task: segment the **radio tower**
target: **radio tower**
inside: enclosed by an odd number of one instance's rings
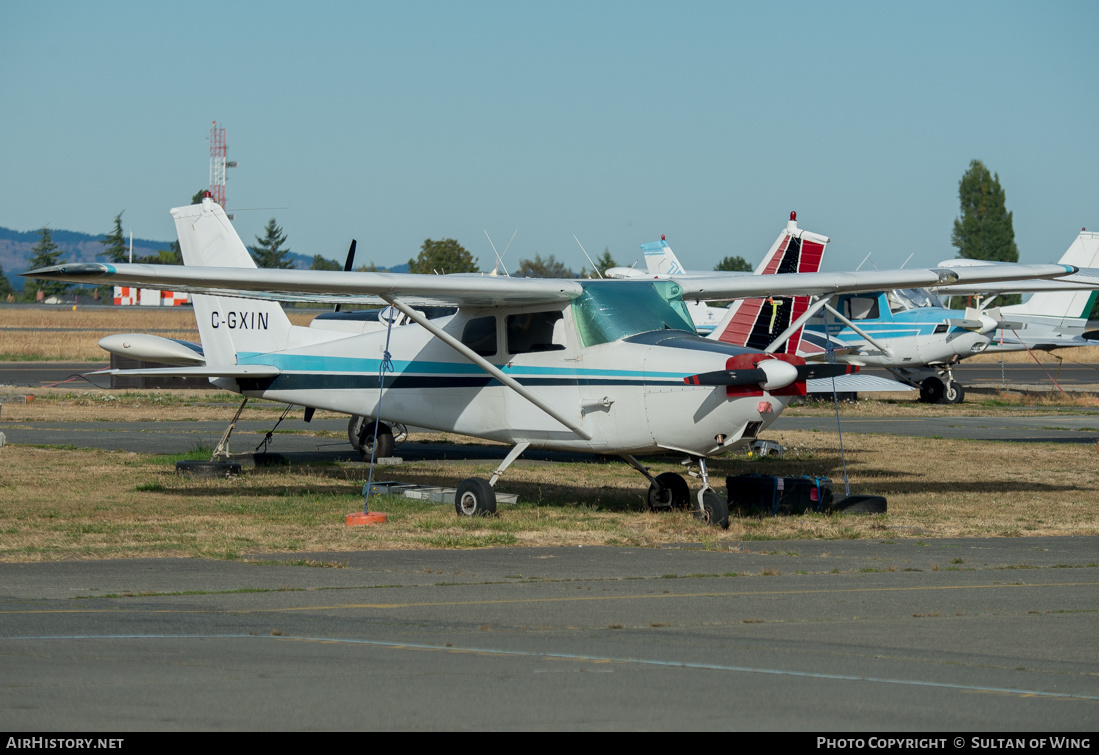
[[[238,166],[236,161],[227,161],[226,129],[218,126],[214,120],[210,132],[210,184],[209,189],[212,199],[225,209],[226,203],[226,168]],[[228,219],[232,220],[231,214]]]

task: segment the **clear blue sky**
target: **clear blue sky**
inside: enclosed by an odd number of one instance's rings
[[[825,269],[853,269],[870,250],[878,267],[897,267],[912,251],[921,267],[955,255],[949,235],[958,210],[957,184],[971,159],[980,159],[1002,179],[1023,262],[1053,261],[1083,226],[1099,228],[1097,2],[617,2],[217,2],[9,2],[0,2],[0,225],[26,231],[43,226],[103,234],[123,208],[124,228],[143,238],[174,239],[169,210],[208,184],[210,121],[227,127],[229,155],[228,205],[247,244],[273,215],[283,227],[292,251],[342,259],[351,238],[359,238],[359,263],[402,264],[429,238],[457,237],[487,268],[493,258],[482,228],[502,247],[518,227],[507,262],[550,253],[578,270],[585,262],[572,234],[595,256],[607,246],[621,264],[639,259],[638,245],[664,234],[688,267],[707,268],[729,253],[757,261],[795,208],[804,227],[833,237]]]

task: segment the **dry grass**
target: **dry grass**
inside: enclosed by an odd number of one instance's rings
[[[1029,353],[1025,351],[1000,353],[986,353],[967,358],[965,362],[978,363],[1033,363],[1036,357],[1041,363],[1056,367],[1061,358],[1067,363],[1092,364],[1099,364],[1099,346],[1082,346],[1084,347],[1056,349],[1048,352],[1038,351]]]
[[[451,507],[391,498],[374,499],[372,507],[389,513],[388,524],[372,528],[346,527],[343,515],[362,508],[360,490],[366,469],[360,464],[246,470],[239,479],[204,481],[175,477],[173,458],[123,452],[3,446],[0,457],[0,562],[173,555],[236,558],[246,554],[372,549],[513,546],[620,545],[648,547],[687,542],[715,549],[746,547],[744,541],[787,539],[888,538],[1099,534],[1099,454],[1093,445],[1020,444],[853,435],[844,436],[852,491],[887,495],[889,514],[869,516],[734,517],[727,533],[701,525],[685,513],[656,514],[643,511],[644,481],[618,460],[560,464],[517,462],[498,487],[520,495],[519,505],[502,507],[492,519],[459,519]],[[751,471],[772,474],[825,474],[842,490],[841,463],[832,438],[810,431],[772,434],[789,449],[785,461],[731,457],[711,462],[714,480]],[[426,462],[385,469],[385,475],[402,481],[451,485],[468,476],[489,476],[495,463]],[[680,470],[676,462],[653,461],[655,471]]]
[[[75,361],[109,361],[110,355],[97,346],[99,338],[115,333],[146,332],[169,338],[199,341],[192,308],[130,307],[106,308],[0,307],[0,328],[31,328],[35,330],[4,331],[0,352],[0,360]],[[297,312],[288,309],[288,315],[294,324],[306,326],[317,312]]]

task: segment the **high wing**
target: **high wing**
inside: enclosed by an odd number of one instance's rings
[[[575,281],[564,280],[384,273],[208,267],[130,264],[70,263],[23,273],[26,277],[67,280],[72,282],[121,285],[136,285],[192,293],[278,301],[304,301],[322,303],[384,303],[383,296],[400,298],[413,306],[503,306],[571,301],[582,293],[582,287]]]
[[[1099,262],[1099,233],[1082,230],[1059,260],[1060,264],[1075,265],[1079,271],[1056,280],[1031,280],[991,283],[974,288],[966,286],[952,288],[947,294],[952,295],[965,295],[1003,293],[1046,292],[1063,292],[1099,289],[1099,271],[1096,267]],[[997,262],[962,258],[943,261],[938,266],[954,269],[1003,266],[1010,267],[1013,263]]]
[[[567,280],[327,271],[313,271],[227,267],[89,263],[68,263],[26,272],[25,277],[62,280],[79,283],[134,285],[193,293],[277,301],[350,302],[376,303],[400,298],[406,305],[480,307],[566,302],[581,296],[583,288],[579,282]],[[1056,277],[1078,272],[1072,265],[1013,265],[1009,269],[977,267],[953,270],[945,269],[852,272],[844,273],[797,273],[760,276],[719,276],[676,279],[686,299],[729,299],[778,295],[822,295],[835,293]],[[201,204],[172,209],[183,247],[207,248],[211,259],[243,258],[249,254],[220,206],[209,200]],[[602,285],[616,285],[617,281],[607,281]]]
[[[712,300],[790,295],[823,296],[834,294],[886,290],[896,288],[945,287],[1000,281],[1055,278],[1079,271],[1073,265],[1043,264],[1013,266],[1004,270],[1003,266],[954,269],[945,268],[824,273],[805,273],[727,278],[675,277],[675,281],[681,285],[684,298],[703,298]]]
[[[342,302],[379,303],[383,296],[400,298],[410,305],[502,306],[572,301],[584,291],[577,281],[563,280],[380,273],[93,263],[68,263],[22,273],[24,277],[96,284],[133,285],[193,293],[279,301]],[[822,296],[837,293],[940,286],[945,287],[1001,281],[1054,278],[1078,272],[1070,265],[1047,264],[1041,265],[983,266],[954,270],[946,268],[834,273],[805,273],[758,276],[675,278],[685,298],[727,299],[790,295]]]

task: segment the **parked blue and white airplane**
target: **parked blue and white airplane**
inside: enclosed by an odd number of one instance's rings
[[[964,400],[964,390],[951,371],[960,360],[987,351],[1045,350],[1086,345],[1094,342],[1085,334],[1087,318],[1097,297],[1096,282],[1080,272],[1073,277],[1054,281],[1020,282],[959,288],[959,293],[976,293],[990,288],[1002,292],[1025,292],[1043,288],[1021,304],[986,310],[987,298],[982,305],[963,310],[946,308],[935,291],[922,288],[839,295],[833,308],[807,323],[803,341],[824,348],[828,340],[843,351],[836,358],[849,364],[884,367],[905,383],[919,388],[921,402],[959,403]],[[1099,234],[1082,231],[1058,262],[1080,268],[1099,268]],[[1007,265],[970,260],[949,260],[939,264],[956,270],[1003,268]],[[808,358],[812,353],[803,348],[797,353]]]
[[[119,373],[203,376],[222,388],[250,397],[379,418],[379,446],[393,422],[500,441],[514,446],[489,480],[469,478],[457,486],[456,513],[471,516],[495,511],[495,483],[516,458],[531,446],[621,456],[650,481],[648,501],[655,509],[691,505],[686,480],[673,472],[655,476],[636,459],[639,454],[668,453],[688,456],[699,468],[702,484],[692,508],[698,518],[727,527],[728,503],[709,482],[705,459],[750,442],[780,414],[794,396],[805,394],[805,380],[847,372],[850,366],[811,364],[793,354],[775,354],[700,337],[693,327],[684,300],[787,296],[828,296],[869,290],[1053,277],[1076,271],[1072,266],[1043,265],[955,270],[940,269],[686,278],[682,280],[560,280],[296,270],[258,269],[220,206],[208,198],[200,204],[172,210],[185,265],[68,263],[24,273],[29,277],[85,283],[137,285],[192,293],[203,353],[179,354],[187,366]],[[420,325],[361,334],[292,325],[277,301],[377,303],[380,299]],[[416,310],[418,306],[457,306],[455,314],[432,321]],[[180,344],[145,335],[142,344],[163,344],[167,353]]]

